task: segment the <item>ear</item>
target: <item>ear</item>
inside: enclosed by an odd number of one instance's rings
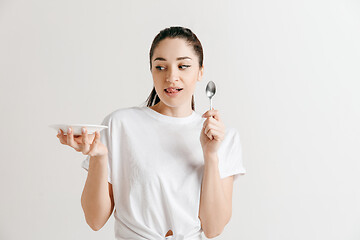
[[[198,80],[196,81],[201,81],[203,76],[204,70],[204,66],[202,66],[199,72],[198,76]]]

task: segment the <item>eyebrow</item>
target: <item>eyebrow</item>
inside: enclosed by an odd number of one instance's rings
[[[186,57],[179,57],[175,60],[181,60],[188,59],[193,60],[189,57],[185,56]],[[154,59],[154,62],[158,60],[161,61],[166,61],[166,59],[161,57],[157,57],[159,58]]]

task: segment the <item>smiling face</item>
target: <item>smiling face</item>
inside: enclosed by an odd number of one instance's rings
[[[199,69],[199,60],[192,46],[187,44],[185,40],[180,38],[167,38],[159,42],[158,46],[155,48],[153,56],[151,60],[152,64],[151,70],[153,78],[155,89],[160,99],[160,106],[168,108],[176,108],[183,112],[188,112],[191,107],[191,100],[196,86],[196,82],[201,80],[203,73],[203,67]],[[179,91],[175,89],[183,89]],[[175,88],[173,90],[168,88]]]

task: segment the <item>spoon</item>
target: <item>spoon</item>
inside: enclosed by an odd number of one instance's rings
[[[206,94],[210,100],[210,110],[212,110],[212,97],[215,95],[216,91],[216,87],[214,82],[212,81],[211,81],[207,84],[206,89]]]

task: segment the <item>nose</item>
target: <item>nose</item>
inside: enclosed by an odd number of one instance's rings
[[[167,74],[166,79],[168,82],[174,82],[178,80],[179,80],[179,75],[177,69],[172,67],[169,67]]]

